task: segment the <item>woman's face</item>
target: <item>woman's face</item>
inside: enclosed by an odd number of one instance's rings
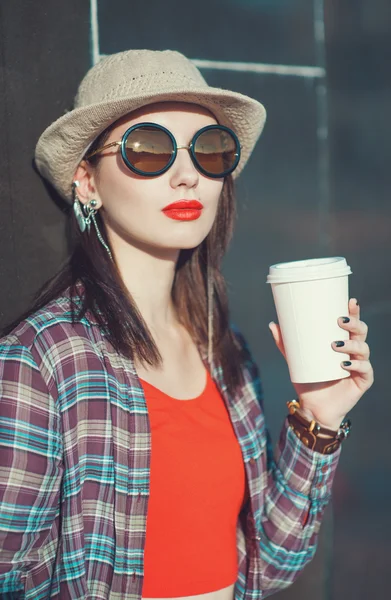
[[[188,249],[198,246],[208,234],[214,222],[223,185],[223,178],[214,179],[201,174],[195,167],[187,149],[179,149],[173,165],[164,174],[154,177],[145,177],[135,174],[125,165],[117,148],[110,148],[103,151],[96,167],[87,166],[88,175],[83,180],[79,189],[85,197],[80,196],[82,201],[96,199],[107,230],[109,240],[112,244],[121,239],[131,244],[156,251]],[[196,132],[202,127],[218,123],[213,115],[207,110],[197,105],[178,102],[161,102],[141,108],[122,118],[111,132],[105,144],[121,139],[124,132],[132,125],[143,122],[153,122],[164,126],[174,135],[178,146],[188,145]],[[192,220],[175,220],[162,210],[168,205],[179,200],[198,200],[203,206],[199,218]]]

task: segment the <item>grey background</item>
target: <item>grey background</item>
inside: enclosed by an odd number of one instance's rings
[[[98,42],[102,55],[130,48],[176,49],[195,59],[296,66],[326,66],[326,78],[290,74],[254,73],[250,65],[242,71],[202,69],[208,83],[252,95],[264,103],[269,113],[265,131],[238,184],[239,217],[234,239],[223,266],[228,281],[233,318],[246,334],[261,370],[265,390],[267,418],[275,441],[286,412],[285,402],[294,396],[287,369],[268,330],[268,321],[276,318],[270,290],[264,282],[270,263],[331,255],[345,255],[353,271],[350,282],[351,295],[360,299],[363,320],[367,321],[376,383],[351,413],[354,429],[344,448],[334,487],[334,499],[325,516],[318,553],[295,584],[275,598],[328,600],[388,598],[386,574],[391,566],[391,512],[389,425],[391,418],[389,397],[390,327],[390,251],[391,211],[389,201],[390,186],[391,14],[388,0],[329,0],[324,12],[320,0],[201,0],[190,2],[150,0],[147,5],[126,0],[98,0]],[[64,205],[34,172],[31,161],[35,144],[43,129],[70,107],[78,84],[93,60],[89,1],[7,1],[0,4],[0,129],[3,134],[0,153],[0,322],[5,324],[27,306],[37,287],[57,270],[66,254]],[[325,26],[325,44],[320,33]]]

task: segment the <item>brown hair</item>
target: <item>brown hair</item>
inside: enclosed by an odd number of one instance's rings
[[[109,340],[118,353],[130,358],[137,354],[138,359],[152,366],[158,366],[161,362],[161,356],[152,336],[133,299],[124,284],[117,267],[99,241],[92,224],[90,234],[80,232],[74,213],[71,208],[70,231],[74,244],[73,250],[60,270],[40,288],[34,297],[33,304],[26,312],[0,331],[0,336],[7,335],[17,324],[60,296],[69,285],[71,299],[79,297],[75,284],[82,282],[84,291],[80,310],[76,318],[72,309],[72,319],[82,318],[87,311],[91,312]],[[230,174],[225,179],[214,224],[209,234],[198,247],[180,252],[173,284],[172,295],[179,319],[199,347],[207,350],[208,338],[207,264],[209,258],[214,281],[213,324],[213,357],[215,365],[220,365],[227,388],[233,392],[244,383],[241,369],[242,357],[235,335],[230,326],[229,311],[225,281],[221,271],[221,263],[232,236],[236,214],[233,179]],[[98,136],[87,152],[92,152],[105,143],[114,124]],[[109,245],[104,223],[98,211],[95,218],[104,241]],[[96,168],[99,164],[99,155],[87,159]]]

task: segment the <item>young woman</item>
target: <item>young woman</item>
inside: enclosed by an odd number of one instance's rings
[[[349,378],[329,383],[295,385],[299,402],[290,404],[292,414],[284,422],[275,457],[264,420],[262,394],[258,371],[243,337],[230,321],[221,263],[232,233],[235,214],[233,181],[244,167],[261,132],[265,118],[264,107],[255,100],[234,92],[209,87],[187,57],[172,51],[133,50],[106,57],[90,70],[80,85],[74,109],[58,119],[42,135],[35,150],[38,169],[72,206],[73,250],[58,274],[42,288],[30,310],[3,330],[0,345],[0,596],[12,592],[23,599],[104,600],[195,597],[201,600],[259,600],[289,585],[314,555],[322,515],[329,500],[341,443],[349,430],[344,418],[373,382],[365,327],[354,299],[338,325],[351,333],[342,350],[351,355]],[[285,354],[278,325],[270,326],[281,353]]]

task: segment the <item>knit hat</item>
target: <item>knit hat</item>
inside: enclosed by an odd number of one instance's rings
[[[219,124],[231,127],[238,137],[241,145],[241,160],[232,175],[235,179],[243,169],[262,131],[267,113],[262,104],[256,100],[240,93],[209,86],[193,63],[181,53],[169,50],[161,51],[138,49],[121,52],[105,57],[89,70],[81,82],[75,99],[74,108],[52,123],[40,136],[35,151],[35,161],[40,174],[47,179],[68,202],[72,203],[72,183],[76,169],[94,140],[111,124],[131,111],[154,102],[175,101],[194,103],[209,109],[214,115]]]

